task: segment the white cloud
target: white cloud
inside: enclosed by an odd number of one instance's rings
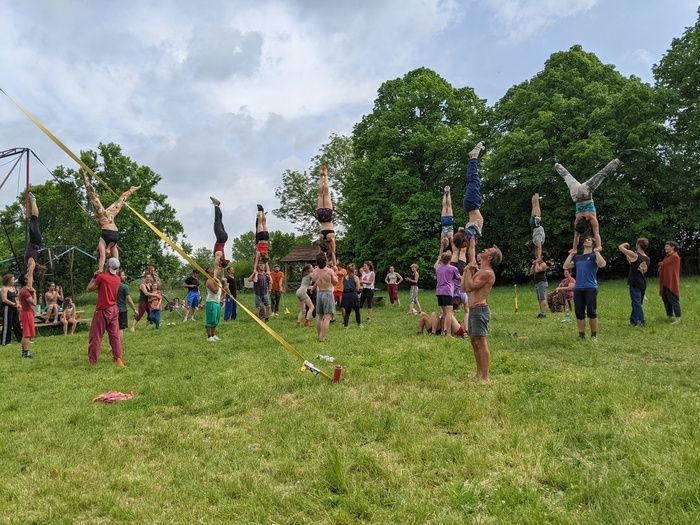
[[[639,63],[650,69],[653,65],[657,59],[653,54],[645,49],[637,49],[627,54],[625,58],[628,58],[635,62]]]
[[[486,0],[486,4],[493,10],[498,33],[505,35],[504,42],[515,43],[525,40],[561,19],[575,15],[589,10],[597,4],[599,0]]]

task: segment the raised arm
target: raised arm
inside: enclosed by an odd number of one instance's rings
[[[566,269],[571,269],[574,267],[573,258],[577,253],[577,250],[573,249],[570,249],[567,257],[563,264],[563,268]]]
[[[598,268],[602,268],[606,266],[607,262],[606,261],[601,254],[601,247],[597,246],[594,250],[596,261]]]
[[[618,246],[619,251],[623,253],[627,259],[629,263],[634,263],[638,258],[638,254],[634,251],[630,249],[629,243],[623,243]]]

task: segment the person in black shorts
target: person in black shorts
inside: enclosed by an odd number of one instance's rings
[[[221,202],[214,197],[210,196],[210,200],[214,206],[215,215],[214,216],[214,224],[213,226],[215,238],[215,242],[213,250],[215,267],[225,267],[228,265],[229,261],[225,259],[225,244],[228,239],[228,235],[224,227],[222,219],[222,213],[220,208]]]
[[[28,229],[28,242],[25,249],[24,260],[27,269],[26,276],[29,288],[33,287],[34,272],[37,268],[40,271],[45,271],[47,267],[37,264],[39,250],[42,244],[42,236],[38,222],[39,212],[35,196],[30,192],[28,193],[30,204],[30,215]]]
[[[257,207],[256,222],[256,234],[255,238],[256,244],[256,255],[255,255],[253,268],[257,268],[261,263],[264,267],[264,271],[269,274],[270,272],[269,261],[269,233],[266,220],[266,214],[262,205],[258,203]]]
[[[321,165],[319,169],[319,177],[318,197],[316,213],[316,218],[319,222],[321,228],[319,242],[319,249],[326,254],[330,267],[336,267],[336,235],[334,230],[333,217],[333,205],[330,192],[328,178],[328,171],[326,165]]]

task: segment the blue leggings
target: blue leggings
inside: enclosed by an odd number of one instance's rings
[[[468,163],[467,176],[467,184],[463,199],[463,208],[467,213],[479,209],[483,200],[482,195],[480,190],[481,180],[480,174],[478,168],[478,163],[477,159],[470,159]]]

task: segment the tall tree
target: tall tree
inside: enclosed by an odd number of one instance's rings
[[[604,182],[594,195],[606,256],[613,263],[618,256],[614,247],[622,241],[635,239],[639,235],[656,236],[662,230],[665,212],[655,202],[666,185],[662,177],[664,166],[656,151],[661,139],[662,121],[654,90],[635,77],[625,78],[611,66],[603,64],[594,54],[585,52],[579,45],[567,51],[554,53],[547,61],[543,70],[531,79],[512,87],[495,106],[492,124],[497,133],[495,150],[482,161],[487,174],[483,187],[485,198],[483,210],[486,222],[483,244],[496,243],[504,250],[507,271],[516,275],[528,268],[531,256],[524,243],[532,236],[528,223],[531,194],[537,190],[542,195],[543,221],[547,234],[545,252],[561,261],[570,247],[573,230],[574,207],[565,183],[545,159],[555,155],[580,182],[590,177],[622,149],[637,148],[640,153]]]
[[[668,133],[665,152],[668,156],[669,163],[667,192],[662,196],[663,200],[658,203],[667,210],[665,225],[668,232],[667,237],[675,237],[681,244],[684,249],[697,251],[700,247],[700,30],[700,8],[699,17],[693,26],[687,28],[681,37],[673,39],[671,46],[658,65],[653,68],[657,86],[663,100]]]
[[[431,267],[439,242],[441,200],[444,185],[453,186],[455,221],[466,223],[466,215],[461,209],[461,197],[465,184],[465,171],[469,150],[479,139],[489,140],[485,125],[487,113],[484,101],[479,99],[471,88],[456,89],[436,73],[424,67],[410,72],[401,78],[385,82],[379,89],[373,111],[356,125],[353,132],[354,162],[344,186],[345,210],[347,232],[339,251],[343,261],[373,259],[380,274],[391,264],[404,269],[416,261],[424,268]]]
[[[294,223],[300,232],[311,235],[317,235],[319,228],[315,216],[318,194],[318,170],[321,165],[326,165],[328,170],[331,194],[334,206],[334,225],[338,231],[344,230],[345,216],[344,189],[352,164],[352,138],[340,135],[334,134],[329,137],[329,142],[321,146],[319,153],[312,160],[309,170],[302,172],[291,170],[287,170],[283,173],[281,186],[275,189],[275,196],[280,200],[280,207],[272,212],[277,216]]]

